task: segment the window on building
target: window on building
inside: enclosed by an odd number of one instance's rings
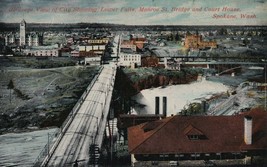
[[[187,139],[194,140],[204,140],[208,138],[204,135],[198,135],[200,134],[196,135],[190,135],[186,136],[189,138]]]
[[[174,158],[175,156],[175,159],[179,159],[178,160],[184,157],[184,154],[175,154]],[[176,164],[176,166],[177,166],[177,165]]]
[[[188,135],[188,138],[191,140],[199,140],[199,136],[197,135]]]
[[[198,153],[194,154],[191,154],[191,157],[200,157],[200,154],[196,154]]]
[[[187,136],[189,140],[203,140],[207,139],[206,135],[200,130],[196,128],[192,125],[190,125],[186,127],[184,131],[185,135]]]

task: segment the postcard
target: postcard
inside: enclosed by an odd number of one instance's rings
[[[267,118],[267,15],[267,0],[103,0],[1,0],[0,5],[0,141],[0,166],[52,167],[79,166],[229,166],[266,166],[267,136],[266,122]]]

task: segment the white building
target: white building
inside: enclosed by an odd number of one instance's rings
[[[5,38],[5,44],[6,46],[10,44],[15,44],[16,43],[16,39],[14,34],[8,34],[10,35],[6,35]]]
[[[90,44],[102,44],[106,45],[108,43],[109,39],[108,38],[104,38],[102,39],[89,39],[88,42]]]
[[[40,42],[40,38],[38,34],[29,34],[26,39],[27,46],[39,46],[41,41]]]
[[[124,49],[130,49],[134,52],[136,52],[137,48],[136,50],[136,45],[130,44],[121,44],[120,47],[122,49],[126,48]]]
[[[23,19],[20,24],[20,29],[19,34],[15,33],[12,33],[5,36],[5,45],[7,46],[13,44],[17,45],[18,46],[38,46],[42,45],[43,41],[43,35],[38,33],[26,33],[26,30],[27,26],[26,21]]]
[[[119,64],[120,66],[131,67],[134,65],[139,66],[141,66],[141,56],[140,54],[132,53],[123,53],[121,52],[119,56]]]
[[[18,45],[22,46],[26,44],[26,23],[24,19],[23,19],[20,24],[20,44]]]
[[[71,52],[71,56],[75,57],[79,57],[79,51],[75,50],[74,50],[72,51]]]
[[[170,58],[165,57],[164,59],[164,63],[165,69],[172,70],[176,70],[180,71],[180,68],[181,62],[176,59]]]
[[[83,56],[84,52],[86,56],[86,52],[88,52],[98,55],[102,56],[104,53],[106,46],[105,44],[95,44],[93,45],[89,45],[83,46],[85,45],[78,46],[80,54],[80,56]]]
[[[29,49],[25,49],[24,52],[26,55],[33,56],[50,56],[57,57],[59,56],[59,52],[58,49],[59,49],[57,45],[53,45],[51,46],[39,46],[33,47]]]
[[[85,65],[101,65],[101,57],[97,56],[98,57],[86,57],[85,60]]]

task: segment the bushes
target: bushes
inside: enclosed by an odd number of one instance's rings
[[[185,107],[181,110],[181,114],[184,115],[194,115],[203,114],[204,112],[202,109],[202,107],[200,103],[191,103],[186,107]]]
[[[17,97],[21,98],[23,100],[29,100],[30,98],[29,99],[28,95],[23,94],[19,89],[15,88],[14,89],[15,94],[16,92]]]
[[[151,88],[152,87],[156,87],[170,85],[182,84],[186,84],[197,80],[198,74],[202,73],[204,72],[200,69],[184,69],[181,71],[172,71],[160,68],[146,68],[130,69],[124,68],[123,71],[132,83],[132,85],[135,89],[139,91],[145,89]]]
[[[198,68],[185,68],[180,71],[172,71],[164,69],[152,68],[144,68],[132,69],[124,68],[123,70],[125,74],[129,77],[132,82],[137,82],[141,80],[147,79],[151,77],[160,76],[164,76],[170,79],[173,79],[186,80],[187,76],[196,76],[199,74],[203,74],[203,70]]]
[[[18,64],[23,67],[23,66],[29,68],[36,68],[40,69],[47,68],[54,68],[59,67],[72,66],[76,65],[76,60],[69,58],[56,57],[44,59],[38,59],[34,57],[12,57],[10,58],[9,58],[12,63],[14,63]]]

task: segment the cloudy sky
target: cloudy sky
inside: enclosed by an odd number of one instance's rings
[[[0,22],[19,22],[24,18],[26,22],[49,23],[78,23],[82,22],[97,23],[112,23],[134,25],[201,25],[267,25],[267,0],[0,0]],[[241,16],[250,16],[250,18],[241,18]]]

